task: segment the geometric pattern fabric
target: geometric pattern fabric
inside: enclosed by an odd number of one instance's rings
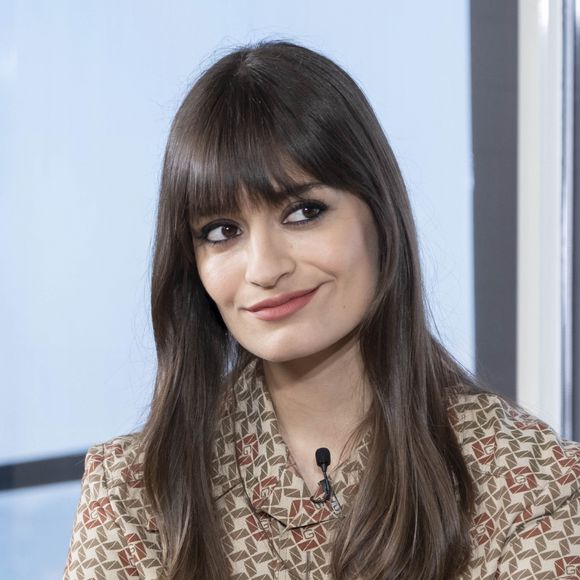
[[[468,571],[461,580],[580,579],[580,444],[560,439],[548,425],[492,394],[456,394],[449,402],[449,416],[476,487],[476,510],[471,527],[472,559]],[[352,500],[367,459],[370,442],[369,432],[357,445],[348,459],[329,473],[334,494],[333,501],[318,505],[310,500],[310,492],[295,466],[280,433],[271,399],[255,361],[249,365],[232,392],[215,441],[212,470],[212,490],[224,531],[223,543],[231,565],[233,579],[328,579],[330,547],[344,507]],[[155,579],[163,577],[159,535],[152,512],[144,497],[139,433],[121,436],[91,448],[86,455],[81,497],[78,505],[64,575],[65,580]]]

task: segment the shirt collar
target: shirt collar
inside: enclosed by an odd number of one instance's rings
[[[220,448],[225,454],[226,443],[230,442],[235,454],[235,464],[249,501],[255,510],[265,512],[289,527],[297,527],[341,517],[341,509],[335,505],[333,509],[329,501],[320,506],[311,501],[307,485],[291,465],[288,448],[281,436],[271,397],[265,384],[260,362],[256,358],[246,368],[234,387],[231,414],[222,421],[217,440],[216,461],[220,458]],[[351,457],[333,472],[331,480],[333,490],[342,508],[349,503],[357,488],[361,472],[368,456],[371,434],[367,432],[352,452]],[[222,465],[214,492],[225,493],[228,487],[232,488],[233,464],[226,468]]]

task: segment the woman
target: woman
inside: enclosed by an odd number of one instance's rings
[[[308,49],[288,42],[265,42],[227,54],[202,75],[185,98],[171,126],[162,175],[152,282],[152,313],[159,367],[150,415],[142,432],[123,436],[89,450],[65,578],[362,578],[367,579],[548,578],[580,576],[579,445],[561,441],[549,427],[480,387],[428,331],[415,228],[405,187],[397,163],[370,105],[352,79],[332,61]]]

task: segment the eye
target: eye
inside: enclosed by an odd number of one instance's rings
[[[294,226],[299,226],[306,225],[320,218],[328,207],[325,203],[314,200],[303,200],[292,205],[286,213],[286,217],[283,223]],[[224,244],[234,239],[240,235],[238,226],[231,222],[224,221],[210,223],[201,228],[200,234],[196,238],[209,245]]]
[[[308,223],[320,217],[328,207],[327,205],[321,202],[312,200],[305,200],[293,205],[284,223],[299,224],[303,224]],[[288,219],[295,215],[298,219]],[[302,219],[300,219],[300,214],[302,214]]]
[[[231,239],[235,238],[238,234],[235,232],[239,229],[237,226],[228,222],[220,223],[209,224],[203,228],[199,237],[210,244],[217,244],[226,242]]]

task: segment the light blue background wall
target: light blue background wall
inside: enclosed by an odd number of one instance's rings
[[[285,37],[319,49],[345,67],[359,83],[375,108],[401,164],[416,215],[429,298],[437,325],[448,348],[469,367],[473,368],[472,213],[468,3],[464,1],[299,1],[276,3],[263,0],[163,3],[148,1],[52,2],[4,0],[0,7],[0,367],[2,371],[0,417],[0,463],[77,452],[94,443],[137,429],[146,416],[155,363],[148,313],[149,258],[162,155],[171,119],[184,95],[201,70],[232,46],[266,37]],[[57,578],[63,566],[79,487],[78,483],[0,493],[0,578]]]

